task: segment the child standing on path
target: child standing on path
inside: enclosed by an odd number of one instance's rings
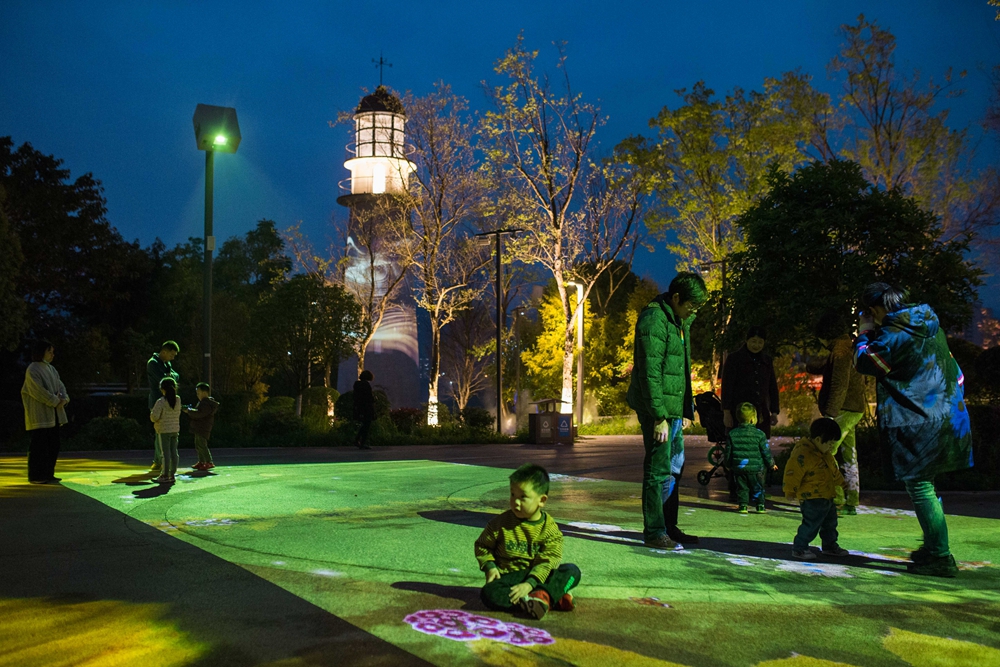
[[[743,402],[736,409],[739,425],[731,429],[727,435],[727,450],[730,469],[733,473],[740,513],[748,513],[748,501],[755,505],[758,513],[765,513],[764,478],[766,468],[777,469],[770,452],[766,436],[760,429],[756,428],[757,416],[756,408],[750,402]]]
[[[571,612],[574,607],[573,597],[569,591],[580,583],[580,569],[573,564],[561,564],[563,537],[555,521],[543,510],[549,488],[549,476],[543,467],[526,463],[510,475],[510,509],[491,520],[475,543],[475,555],[487,580],[481,592],[482,602],[491,609],[508,610],[516,606],[532,618],[541,619],[551,608]]]
[[[795,444],[785,468],[783,483],[784,496],[790,500],[795,499],[799,500],[802,522],[793,542],[792,557],[801,560],[813,560],[817,557],[809,548],[809,543],[819,534],[822,541],[822,554],[830,556],[846,556],[849,552],[838,545],[837,516],[837,504],[843,502],[846,483],[830,450],[841,440],[841,430],[836,421],[830,418],[820,418],[811,423],[810,438],[804,438]]]
[[[150,413],[150,418],[153,423],[160,442],[163,460],[162,473],[152,481],[159,483],[174,483],[176,471],[178,464],[178,442],[180,426],[181,403],[176,393],[176,383],[171,377],[165,377],[160,382],[160,390],[163,396],[157,400]]]
[[[208,445],[208,441],[214,424],[214,417],[219,406],[218,402],[210,396],[210,387],[208,383],[201,382],[196,385],[196,394],[199,401],[197,406],[193,408],[185,406],[183,410],[191,420],[191,430],[194,435],[195,448],[199,461],[191,467],[195,469],[205,471],[215,467]]]

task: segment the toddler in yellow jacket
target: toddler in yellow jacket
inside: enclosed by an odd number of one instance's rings
[[[568,592],[580,582],[580,569],[571,564],[561,564],[563,537],[554,519],[543,511],[549,488],[549,476],[543,467],[526,463],[510,475],[510,509],[491,520],[475,543],[475,556],[487,580],[481,592],[482,602],[491,609],[508,610],[516,606],[530,616],[540,620],[551,608],[571,612],[574,607],[573,596]]]
[[[789,500],[799,500],[802,517],[802,522],[793,542],[792,557],[801,560],[813,560],[817,557],[809,548],[809,544],[818,534],[821,538],[823,555],[841,557],[850,553],[838,545],[837,516],[837,500],[843,501],[846,484],[831,451],[841,437],[841,430],[836,421],[830,418],[819,418],[810,425],[810,438],[804,438],[795,444],[785,468],[783,482],[784,495]]]

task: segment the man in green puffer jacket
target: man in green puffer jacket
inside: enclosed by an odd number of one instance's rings
[[[679,501],[678,486],[684,463],[683,422],[694,418],[690,368],[690,327],[698,307],[707,300],[707,290],[703,279],[697,273],[681,272],[671,282],[667,292],[658,296],[639,313],[635,329],[633,366],[627,400],[630,407],[635,410],[642,432],[645,450],[642,499],[645,545],[658,548],[673,548],[676,543],[697,543],[697,537],[683,533],[677,526]]]

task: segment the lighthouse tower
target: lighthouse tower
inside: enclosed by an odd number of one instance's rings
[[[381,277],[396,275],[399,269],[387,258],[381,257],[377,246],[371,249],[374,258],[370,257],[368,250],[355,242],[357,226],[371,220],[371,216],[393,211],[397,195],[403,194],[415,165],[405,157],[405,111],[399,99],[381,85],[361,100],[354,115],[354,143],[347,148],[351,156],[344,164],[351,177],[339,185],[344,192],[336,201],[349,209],[347,260],[344,278],[347,285],[357,287],[356,293],[368,293],[374,270],[376,298],[384,295],[389,285]],[[427,384],[421,382],[419,350],[415,307],[404,295],[387,312],[365,352],[365,367],[374,373],[376,386],[385,389],[393,407],[418,407],[425,400],[420,389]],[[341,363],[338,375],[338,391],[350,391],[357,376],[357,356]]]

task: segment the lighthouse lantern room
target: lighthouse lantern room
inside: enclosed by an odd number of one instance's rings
[[[354,116],[355,130],[355,141],[351,152],[353,156],[345,162],[345,167],[351,172],[350,193],[354,195],[402,194],[415,165],[405,157],[405,112],[401,101],[381,85],[371,94],[361,100]]]

